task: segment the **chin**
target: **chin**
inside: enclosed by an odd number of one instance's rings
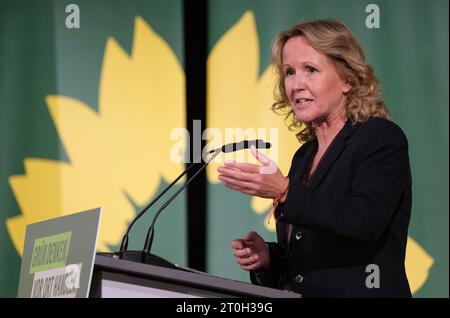
[[[312,114],[309,114],[308,112],[296,110],[294,111],[296,116],[296,117],[299,122],[305,122],[303,123],[310,122],[311,122],[315,120],[316,118],[317,117]]]

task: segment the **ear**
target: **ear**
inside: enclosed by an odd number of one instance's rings
[[[344,80],[344,82],[342,84],[342,90],[344,94],[348,93],[352,88],[352,86],[348,80]]]

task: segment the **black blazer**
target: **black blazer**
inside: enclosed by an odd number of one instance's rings
[[[404,265],[408,226],[410,218],[412,200],[410,171],[407,140],[401,129],[391,121],[373,117],[364,123],[353,125],[348,121],[332,142],[307,186],[302,180],[318,147],[316,139],[306,143],[295,153],[289,174],[289,191],[284,205],[278,208],[277,235],[279,243],[269,243],[271,263],[269,270],[251,274],[252,282],[281,289],[280,274],[285,273],[294,291],[300,293],[305,297],[411,297]],[[285,223],[293,224],[289,255],[286,260]],[[379,271],[379,288],[367,288],[366,281],[374,284],[373,271],[369,264],[377,264]]]

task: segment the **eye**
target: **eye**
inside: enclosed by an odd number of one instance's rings
[[[312,74],[318,71],[317,70],[317,69],[311,66],[306,66],[305,68],[307,72]]]
[[[295,74],[295,72],[293,68],[289,67],[287,69],[286,67],[284,71],[285,75],[286,76],[290,76]]]

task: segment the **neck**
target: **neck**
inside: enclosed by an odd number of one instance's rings
[[[346,121],[344,117],[336,114],[336,115],[331,117],[326,120],[319,122],[315,122],[315,130],[318,142],[319,147],[319,151],[324,151],[329,145],[333,140],[338,133],[344,126]]]

